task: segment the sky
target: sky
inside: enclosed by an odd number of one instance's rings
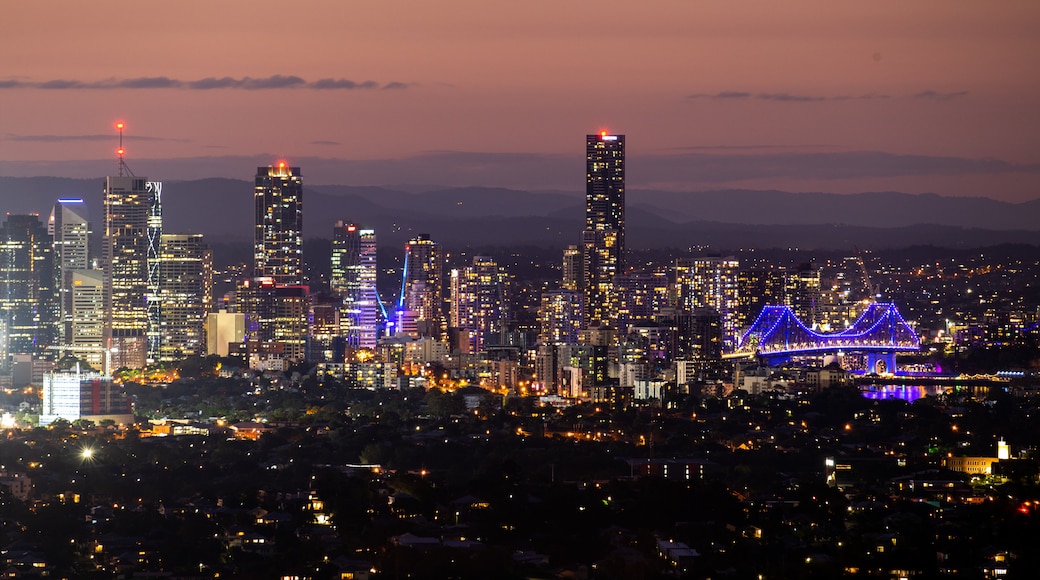
[[[459,0],[135,1],[34,0],[6,5],[0,29],[0,175],[98,177],[115,170],[116,120],[126,121],[127,164],[137,173],[164,180],[210,177],[252,178],[256,167],[283,159],[302,168],[305,182],[314,184],[484,186],[582,191],[584,135],[602,130],[626,134],[628,189],[711,190],[742,188],[846,193],[883,190],[988,197],[1015,202],[1040,198],[1040,6],[1036,0],[876,0],[872,2],[724,0],[529,0],[522,2]]]

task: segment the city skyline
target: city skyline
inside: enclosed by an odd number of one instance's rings
[[[9,112],[0,141],[0,174],[93,177],[111,174],[114,120],[127,120],[127,157],[152,176],[239,177],[242,168],[281,158],[309,169],[309,183],[463,185],[578,190],[581,174],[573,171],[575,135],[601,129],[630,135],[629,187],[683,190],[746,188],[845,193],[883,190],[988,197],[1010,201],[1035,200],[1040,182],[1040,118],[1033,107],[1040,85],[1029,55],[1037,53],[1040,8],[1029,2],[1007,2],[998,7],[937,2],[840,6],[809,0],[746,7],[682,2],[637,6],[609,2],[595,12],[557,4],[492,8],[459,0],[446,9],[419,5],[352,8],[324,1],[293,8],[294,25],[275,44],[256,33],[280,6],[262,1],[246,14],[235,6],[149,5],[114,13],[96,5],[62,2],[14,7],[0,43],[11,62],[0,82],[0,107]],[[134,32],[136,50],[91,40],[92,29],[113,23]],[[287,112],[293,117],[273,130],[256,120]],[[613,57],[589,61],[584,54],[608,46]],[[49,35],[34,33],[36,22],[48,22]],[[609,92],[601,89],[603,78],[618,79]]]

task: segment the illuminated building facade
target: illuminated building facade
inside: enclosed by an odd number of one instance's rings
[[[208,313],[206,320],[206,329],[205,333],[207,346],[206,353],[210,355],[215,354],[222,357],[229,356],[229,344],[241,344],[246,338],[246,315],[242,313],[222,311]]]
[[[157,324],[160,311],[158,297],[158,256],[161,237],[161,183],[134,176],[107,177],[104,192],[104,227],[102,239],[102,262],[105,292],[105,347],[110,353],[112,368],[142,368],[147,362],[150,354],[158,355],[158,341],[149,344],[148,323]]]
[[[104,279],[102,270],[72,270],[68,276],[70,292],[70,310],[65,352],[85,362],[95,369],[103,369],[106,361],[105,352],[105,338]]]
[[[491,257],[484,256],[474,256],[471,267],[451,270],[451,328],[469,330],[472,352],[482,352],[491,337],[500,335],[509,316],[508,276]]]
[[[589,322],[613,322],[616,317],[616,298],[614,284],[614,277],[625,270],[625,136],[602,133],[586,137],[586,219],[582,240],[584,291],[586,298],[586,315]]]
[[[40,426],[46,426],[61,418],[70,422],[80,419],[85,419],[97,422],[110,419],[119,424],[131,424],[134,419],[130,401],[123,395],[120,387],[114,386],[110,377],[78,367],[72,370],[46,373],[43,378],[43,406],[39,422]]]
[[[570,245],[563,251],[562,274],[562,280],[561,287],[566,290],[581,290],[584,281],[583,266],[583,255],[582,248],[576,245]]]
[[[575,290],[558,290],[542,293],[539,311],[539,344],[550,345],[561,343],[577,343],[579,334],[584,320],[583,294]]]
[[[784,280],[784,302],[802,322],[811,327],[817,327],[820,321],[818,312],[821,295],[821,270],[810,264],[803,264],[786,272]]]
[[[54,309],[52,243],[46,227],[41,223],[38,215],[8,215],[0,233],[0,314],[3,324],[3,365],[8,365],[7,356],[18,352],[37,356],[47,355],[54,331]]]
[[[259,167],[255,178],[254,199],[255,214],[254,229],[254,277],[270,278],[276,285],[303,285],[302,266],[302,212],[303,198],[302,177],[300,167],[290,167],[281,161],[277,166]]]
[[[83,199],[59,199],[54,206],[48,222],[48,230],[53,240],[53,265],[54,279],[53,286],[56,297],[56,344],[67,345],[70,331],[72,303],[71,272],[90,268],[89,255],[89,243],[90,229],[87,206]]]
[[[377,269],[377,242],[374,230],[361,228],[354,224],[338,221],[333,230],[331,288],[334,293],[342,298],[342,309],[339,317],[342,331],[350,348],[375,348],[379,335],[381,307],[376,287]]]
[[[212,254],[201,234],[163,234],[162,239],[159,264],[161,314],[159,328],[150,328],[149,333],[155,333],[160,345],[159,360],[166,361],[177,360],[186,356],[204,354],[206,347],[203,333],[206,315],[212,308],[212,293],[213,277]]]
[[[420,336],[430,336],[440,339],[446,330],[446,322],[443,311],[443,300],[444,257],[443,250],[439,243],[431,240],[429,234],[420,234],[406,244],[405,273],[402,298],[404,309],[413,313],[415,322],[415,332]]]
[[[751,325],[764,306],[782,304],[784,295],[784,275],[781,270],[773,268],[749,268],[738,271],[737,280],[738,313],[737,320],[737,328],[744,329]]]
[[[729,352],[734,348],[739,337],[739,294],[738,283],[739,261],[732,257],[704,257],[706,258],[678,259],[676,266],[676,294],[678,306],[685,310],[692,311],[698,308],[713,308],[719,313],[722,322],[723,348]]]
[[[619,275],[615,279],[616,292],[618,297],[617,324],[619,335],[624,336],[635,323],[652,320],[655,314],[669,306],[669,294],[671,290],[671,281],[667,272],[632,272]]]
[[[304,362],[308,354],[308,341],[310,326],[310,295],[307,286],[278,286],[269,278],[255,278],[241,282],[236,293],[236,311],[247,313],[249,322],[246,332],[246,340],[259,348],[278,353],[281,359],[289,363]]]

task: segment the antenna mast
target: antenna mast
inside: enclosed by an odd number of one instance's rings
[[[116,151],[118,158],[118,175],[121,176],[127,175],[134,176],[133,172],[129,168],[124,161],[125,151],[123,144],[123,131],[125,127],[125,123],[121,121],[117,121],[115,126],[119,134],[119,146]]]

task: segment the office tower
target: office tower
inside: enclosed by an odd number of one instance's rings
[[[117,176],[106,178],[103,202],[104,210],[104,226],[102,240],[102,261],[105,291],[105,348],[109,350],[112,367],[106,371],[118,368],[143,368],[148,361],[149,355],[157,355],[158,343],[149,344],[148,328],[150,323],[158,324],[159,305],[158,296],[158,257],[161,238],[161,183],[134,176]]]
[[[694,363],[697,368],[712,378],[720,378],[723,347],[723,327],[721,315],[713,308],[697,308],[692,311],[677,309],[660,313],[656,318],[656,322],[663,328],[667,328],[670,335],[667,346],[667,361],[685,360]]]
[[[741,332],[751,325],[765,306],[783,304],[784,298],[784,276],[782,270],[771,268],[753,268],[751,269],[741,269],[738,273],[738,311],[737,324]]]
[[[704,258],[678,259],[676,265],[676,295],[679,307],[690,312],[700,308],[712,308],[720,314],[722,325],[723,347],[727,352],[735,347],[739,331],[738,304],[738,282],[739,262],[733,257],[708,257]]]
[[[90,228],[86,203],[81,199],[59,199],[54,206],[48,222],[48,233],[52,236],[53,244],[54,281],[53,286],[56,298],[56,345],[68,345],[71,318],[71,299],[70,276],[72,271],[89,269],[89,242]]]
[[[267,352],[277,353],[285,363],[297,363],[305,361],[308,353],[308,341],[310,322],[310,291],[305,285],[279,286],[270,278],[255,278],[240,282],[236,292],[236,311],[247,314],[248,320],[245,339],[250,343]]]
[[[276,166],[258,167],[255,180],[254,199],[255,211],[254,234],[254,277],[270,278],[276,285],[303,285],[302,266],[302,209],[303,199],[302,178],[300,168],[287,166],[283,161]]]
[[[446,330],[443,309],[443,270],[444,258],[443,251],[439,243],[431,240],[428,234],[419,234],[406,244],[403,302],[405,309],[413,313],[417,332],[421,336],[430,336],[440,339]]]
[[[52,243],[46,227],[41,223],[38,215],[8,215],[0,231],[0,316],[2,320],[4,333],[2,343],[3,353],[2,365],[7,366],[9,354],[23,353],[39,356],[48,354],[47,349],[51,346],[54,329],[54,312]]]
[[[584,318],[583,294],[574,290],[558,290],[541,293],[541,303],[538,314],[539,320],[539,327],[538,344],[577,343]]]
[[[562,278],[561,287],[565,290],[581,290],[584,280],[583,270],[582,249],[576,245],[570,245],[563,251],[562,274]]]
[[[605,131],[595,135],[586,135],[586,214],[585,227],[582,237],[584,290],[586,297],[586,314],[589,322],[612,322],[616,316],[616,299],[613,283],[614,276],[624,271],[625,251],[624,229],[625,225],[624,166],[625,162],[624,135],[609,135]]]
[[[356,225],[338,221],[333,229],[331,290],[342,299],[342,309],[339,317],[342,331],[346,338],[348,347],[375,349],[379,334],[381,306],[376,287],[377,268],[376,253],[376,236],[374,230],[361,228]]]
[[[797,266],[787,271],[784,278],[784,302],[806,326],[813,327],[818,324],[817,309],[821,291],[821,281],[820,270],[809,263]]]
[[[213,280],[212,253],[200,234],[162,234],[159,266],[159,296],[162,307],[159,326],[148,328],[159,343],[159,361],[173,361],[188,356],[205,354],[205,346],[203,333],[206,314],[212,309],[212,290]]]
[[[134,418],[131,403],[122,393],[122,387],[114,386],[110,377],[91,370],[83,369],[77,365],[74,369],[49,372],[44,375],[42,393],[42,411],[40,417],[40,426],[46,426],[61,418],[70,422],[80,419],[92,420],[96,423],[106,420],[111,420],[118,424],[133,424]]]
[[[508,277],[492,258],[485,256],[475,256],[470,267],[451,270],[451,328],[469,330],[474,352],[482,352],[491,338],[500,335],[509,316]]]
[[[105,342],[104,276],[102,270],[73,270],[68,273],[70,301],[68,332],[66,342],[65,353],[79,359],[95,369],[106,369]]]

